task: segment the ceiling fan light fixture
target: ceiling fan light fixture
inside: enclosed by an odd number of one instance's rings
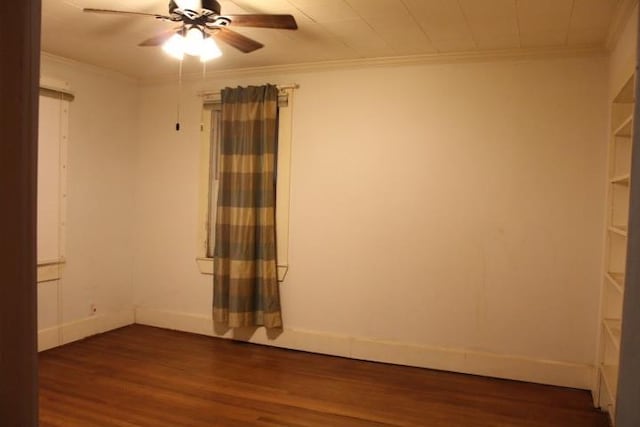
[[[184,58],[185,48],[185,38],[177,33],[172,36],[164,43],[162,47],[163,51],[172,57],[181,60]]]
[[[194,56],[198,56],[201,54],[204,40],[204,32],[200,28],[196,26],[192,26],[187,32],[185,37],[184,50],[185,53]]]
[[[213,59],[220,57],[222,53],[218,46],[212,37],[206,37],[202,43],[202,47],[200,55],[200,62],[206,62]]]

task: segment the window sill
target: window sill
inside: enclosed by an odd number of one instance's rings
[[[200,273],[209,275],[213,275],[213,258],[198,257],[196,260]],[[278,274],[277,272],[278,278],[278,282],[282,283],[285,279],[288,271],[289,265],[277,265]]]
[[[63,271],[66,260],[63,258],[51,260],[39,261],[37,265],[37,282],[39,283],[59,280],[62,276]]]

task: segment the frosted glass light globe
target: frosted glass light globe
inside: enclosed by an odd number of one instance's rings
[[[170,38],[163,44],[162,49],[169,55],[181,61],[184,57],[185,49],[185,39],[179,34],[175,34]]]
[[[201,62],[206,62],[212,59],[220,57],[223,54],[212,37],[207,37],[203,42],[200,57]]]
[[[203,31],[199,28],[194,26],[190,28],[187,32],[185,39],[184,52],[187,54],[194,56],[199,56],[201,53],[204,40],[204,36]]]

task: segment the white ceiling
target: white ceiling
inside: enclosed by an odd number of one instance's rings
[[[224,56],[207,64],[209,70],[220,70],[338,60],[416,55],[555,47],[604,46],[614,14],[625,0],[220,0],[223,14],[252,13],[285,13],[294,15],[300,28],[296,31],[243,28],[234,29],[265,44],[264,48],[249,54],[244,54],[220,43]],[[82,13],[82,7],[103,8],[166,14],[169,0],[43,0],[42,47],[46,52],[115,70],[134,77],[147,78],[176,73],[177,63],[156,47],[137,47],[139,42],[176,25],[144,17]],[[194,72],[202,68],[196,58],[187,58],[185,62],[185,72]]]

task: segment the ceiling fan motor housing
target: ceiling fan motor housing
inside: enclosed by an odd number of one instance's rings
[[[213,13],[211,14],[220,15],[221,11],[221,7],[217,0],[201,0],[201,9]],[[175,0],[170,0],[169,5],[169,11],[171,15],[180,14],[175,11],[181,8],[176,4]]]
[[[221,11],[221,7],[217,0],[202,0],[202,8],[208,10],[212,12],[216,15],[220,15]]]

